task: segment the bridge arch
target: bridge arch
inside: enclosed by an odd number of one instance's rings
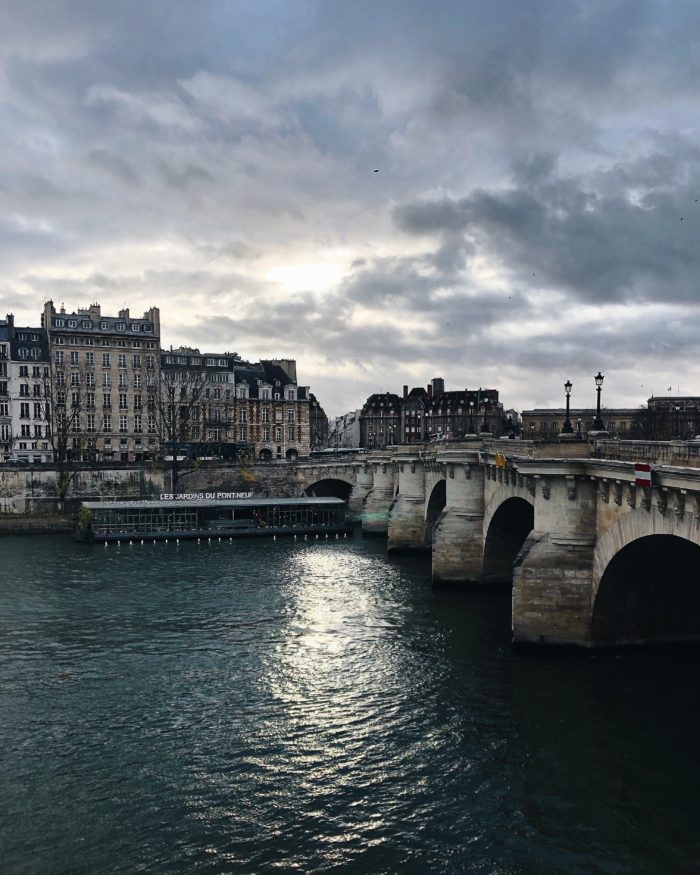
[[[446,494],[446,481],[441,478],[433,487],[430,493],[425,509],[425,538],[428,545],[432,544],[432,533],[435,525],[443,509],[445,508],[447,499]]]
[[[679,642],[700,640],[700,546],[687,539],[672,534],[651,534],[634,540],[624,546],[609,562],[600,579],[593,604],[591,627],[591,643],[596,646]]]
[[[512,584],[513,576],[513,564],[518,553],[534,526],[534,505],[524,498],[513,496],[506,499],[493,509],[488,519],[485,518],[485,534],[482,578],[485,583],[494,584]]]
[[[700,640],[700,529],[693,515],[662,514],[655,508],[648,510],[637,508],[622,516],[597,538],[593,562],[591,640],[593,644],[603,645]]]
[[[324,497],[336,497],[348,501],[353,487],[353,482],[342,477],[334,476],[315,481],[306,486],[304,493],[307,496]]]

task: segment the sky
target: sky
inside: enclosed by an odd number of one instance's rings
[[[310,385],[330,417],[358,407],[372,391],[400,391],[443,376],[447,389],[498,387],[505,407],[563,406],[565,380],[573,381],[572,406],[595,406],[594,373],[604,373],[603,405],[637,407],[653,394],[700,394],[700,65],[700,4],[695,0],[247,0],[22,0],[0,0],[0,314],[13,313],[17,324],[37,325],[46,299],[71,311],[98,301],[104,313],[161,307],[162,345],[237,352],[247,359],[293,357],[302,385]]]

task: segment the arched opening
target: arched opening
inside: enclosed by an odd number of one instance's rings
[[[351,484],[345,482],[337,479],[324,479],[308,486],[305,491],[305,496],[316,497],[336,497],[348,501],[352,488]]]
[[[522,498],[508,498],[497,510],[490,523],[485,542],[483,564],[483,581],[490,584],[512,584],[513,576],[513,564],[520,549],[534,526],[534,507]]]
[[[287,460],[290,462],[296,461],[298,457],[298,452],[296,448],[291,448],[287,450],[285,455]]]
[[[426,510],[425,531],[425,541],[428,546],[432,543],[432,536],[433,530],[439,516],[446,504],[446,480],[440,480],[434,487],[431,493]]]
[[[259,451],[259,460],[262,462],[267,462],[272,460],[272,450],[264,448]]]
[[[700,547],[685,539],[670,535],[650,535],[633,541],[621,549],[610,561],[601,579],[593,610],[591,636],[593,644],[610,646],[629,644],[678,642],[700,640]]]

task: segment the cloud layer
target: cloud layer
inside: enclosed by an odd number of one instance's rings
[[[301,380],[310,384],[331,415],[359,406],[370,392],[445,377],[448,387],[495,385],[509,407],[561,403],[563,380],[572,378],[576,404],[594,403],[593,373],[602,368],[608,404],[634,406],[669,387],[700,395],[700,369],[692,355],[700,324],[700,105],[699,6],[685,0],[583,0],[574,3],[381,0],[190,4],[181,0],[64,2],[28,0],[0,11],[0,259],[0,312],[14,312],[19,322],[36,322],[47,297],[73,308],[98,300],[106,311],[161,306],[165,344],[191,343],[257,358],[282,354],[296,356]]]

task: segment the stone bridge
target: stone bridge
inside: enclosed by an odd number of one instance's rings
[[[298,490],[316,494],[344,494],[364,533],[386,535],[389,551],[432,550],[433,582],[487,587],[512,584],[512,624],[515,643],[596,647],[700,640],[700,467],[659,464],[654,467],[651,489],[635,487],[634,455],[623,460],[592,457],[587,443],[564,444],[535,451],[525,442],[488,442],[441,449],[399,447],[393,452],[367,454],[362,460],[296,466]],[[695,448],[693,465],[700,464],[699,448]]]

